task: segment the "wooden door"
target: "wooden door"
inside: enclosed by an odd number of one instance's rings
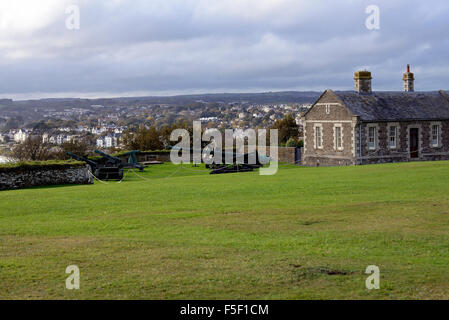
[[[418,158],[419,156],[419,129],[417,128],[411,128],[410,131],[410,158]]]

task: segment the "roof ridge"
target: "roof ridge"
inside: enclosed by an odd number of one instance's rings
[[[392,91],[394,90],[388,91],[373,91],[370,93],[361,93],[351,90],[335,90],[337,91],[331,90],[335,93],[351,93],[357,95],[363,96],[376,94],[381,93],[385,93],[394,94],[392,93],[401,94],[410,94],[408,95],[415,94],[422,94],[437,93],[441,92],[446,93],[444,90],[440,90],[422,91],[415,91],[411,92],[401,91]]]

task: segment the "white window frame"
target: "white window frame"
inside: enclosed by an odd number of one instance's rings
[[[331,108],[330,104],[327,104],[325,105],[326,113],[327,114],[329,115],[330,113],[330,106]]]
[[[397,148],[398,132],[398,126],[394,125],[392,125],[388,127],[388,145],[390,149],[395,149]],[[392,129],[394,129],[394,135],[392,135]],[[393,146],[392,143],[392,142],[394,142]],[[392,139],[393,137],[393,141]]]
[[[377,149],[378,141],[378,125],[368,125],[367,128],[367,144],[368,150],[375,150]],[[372,146],[370,140],[371,136],[370,135],[372,129],[373,131],[373,144]]]
[[[442,127],[441,122],[431,122],[430,125],[430,146],[434,148],[436,148],[441,147],[442,131]],[[434,138],[435,136],[433,131],[435,126],[437,127],[436,140],[436,144]]]
[[[317,149],[323,149],[323,128],[322,124],[318,123],[316,124],[314,124],[314,148]],[[318,128],[320,133],[320,138],[318,142],[317,138]]]
[[[334,150],[338,150],[339,151],[344,150],[343,141],[343,129],[342,124],[334,124],[334,140]],[[337,139],[337,128],[339,128],[340,134],[340,135],[339,139]],[[340,144],[340,146],[338,146],[338,140],[339,140]]]
[[[432,146],[434,147],[438,147],[439,143],[439,138],[440,126],[436,124],[435,124],[433,125],[432,126]]]

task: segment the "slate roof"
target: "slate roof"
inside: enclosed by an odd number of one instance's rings
[[[361,121],[389,121],[412,120],[426,120],[449,119],[449,96],[445,91],[422,92],[374,92],[370,94],[360,94],[354,91],[334,91],[334,93],[352,113],[360,117]]]

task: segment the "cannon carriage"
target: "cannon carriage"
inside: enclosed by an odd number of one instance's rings
[[[97,179],[104,180],[121,180],[123,177],[123,167],[117,166],[115,162],[107,161],[95,161],[90,159],[86,156],[79,156],[70,152],[67,152],[67,155],[76,160],[85,162],[90,167],[90,171]]]
[[[85,162],[89,165],[91,173],[99,180],[119,180],[123,179],[123,168],[136,168],[143,172],[144,167],[137,162],[135,158],[135,154],[139,151],[132,151],[128,153],[130,155],[130,159],[127,163],[123,163],[121,159],[107,154],[99,150],[95,150],[95,153],[99,154],[102,158],[96,161],[88,158],[87,156],[79,156],[74,154],[70,152],[67,152],[67,155],[76,160]]]

